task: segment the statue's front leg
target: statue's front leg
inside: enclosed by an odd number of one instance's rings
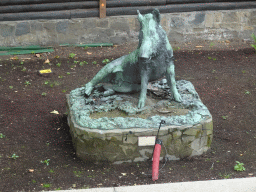
[[[176,86],[175,75],[175,67],[173,61],[170,61],[169,68],[168,66],[166,74],[167,80],[167,82],[171,90],[172,96],[175,101],[180,102],[182,101],[181,95],[179,94]]]
[[[94,87],[91,82],[90,82],[86,84],[85,87],[85,95],[89,96],[91,93]]]
[[[149,78],[146,70],[143,70],[141,73],[141,89],[139,101],[138,106],[138,108],[143,108],[145,105],[147,90],[148,82],[148,78]]]

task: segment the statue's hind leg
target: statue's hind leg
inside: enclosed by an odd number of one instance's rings
[[[122,71],[121,65],[126,56],[123,56],[113,61],[102,68],[94,77],[90,82],[85,85],[85,93],[86,95],[90,95],[95,85],[96,85],[102,82],[102,80],[108,76],[110,74],[118,71]]]
[[[166,75],[167,79],[167,82],[171,90],[172,96],[175,101],[180,102],[181,102],[182,99],[181,98],[180,94],[179,94],[176,86],[175,75],[175,67],[173,61],[170,61],[169,66],[167,69]]]

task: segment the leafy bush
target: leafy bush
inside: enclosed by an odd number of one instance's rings
[[[256,43],[256,35],[255,37],[254,33],[251,35],[255,43]],[[251,44],[251,45],[256,51],[256,44]]]
[[[239,161],[236,161],[237,164],[234,166],[234,170],[239,171],[245,171],[244,163],[240,163]]]

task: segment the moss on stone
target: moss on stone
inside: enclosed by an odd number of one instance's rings
[[[123,111],[116,109],[114,110],[113,110],[106,112],[95,112],[91,114],[90,113],[90,118],[93,119],[97,119],[105,117],[109,118],[122,117],[129,117],[128,114],[127,114]]]
[[[206,134],[209,135],[213,133],[213,124],[212,119],[207,120],[204,124],[203,127],[206,131]]]
[[[183,132],[177,130],[173,132],[172,135],[173,139],[176,139],[181,137],[182,133]]]
[[[150,110],[135,114],[129,114],[129,115],[125,112],[121,110],[117,109],[105,112],[95,112],[91,114],[90,113],[90,118],[93,119],[97,119],[105,117],[109,118],[124,117],[122,118],[131,117],[146,119],[155,115],[164,116],[176,116],[185,115],[191,110],[185,109],[175,109],[168,107],[167,107],[165,108]]]
[[[200,137],[202,133],[201,129],[200,131],[199,129],[196,133],[195,137],[196,139]]]
[[[177,140],[173,140],[173,141],[168,147],[168,154],[173,155],[182,159],[183,158],[189,157],[192,153],[193,149],[192,151],[190,144],[187,142],[183,142],[179,139]]]
[[[207,140],[207,147],[210,147],[212,142],[212,136],[210,135],[206,136],[208,137]]]

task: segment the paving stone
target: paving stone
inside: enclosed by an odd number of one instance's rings
[[[115,37],[110,37],[110,42],[111,42],[116,45],[120,45],[126,42],[127,42],[127,37],[123,36],[124,37],[118,36],[113,36]]]
[[[223,16],[223,23],[238,23],[239,21],[239,20],[238,16],[236,12],[229,12],[231,13],[226,13],[224,18]]]
[[[183,28],[185,25],[185,19],[179,16],[175,16],[177,17],[172,17],[170,23],[170,27],[173,28]]]
[[[81,20],[76,20],[78,19],[74,20],[73,20],[69,22],[68,27],[68,36],[76,36],[76,40],[80,35],[83,35],[84,34],[86,30],[81,27],[83,23]]]
[[[204,136],[213,134],[213,125],[212,118],[211,118],[207,120],[203,123],[203,130],[206,130],[206,134],[204,134]]]
[[[195,15],[195,19],[191,22],[195,25],[198,25],[203,23],[205,19],[205,13],[203,12],[202,13],[198,13]]]
[[[170,31],[168,35],[169,42],[170,41],[175,42],[184,42],[184,37],[183,33],[176,31]]]
[[[207,13],[205,19],[205,27],[210,28],[214,27],[213,26],[213,13]]]
[[[83,24],[82,24],[84,29],[89,29],[97,27],[96,26],[96,21],[98,21],[94,18],[88,18],[84,20],[83,19]]]
[[[167,34],[169,31],[169,26],[168,21],[166,16],[162,16],[161,19],[161,21],[160,22],[162,27],[166,32]]]
[[[31,33],[29,34],[25,34],[21,36],[15,36],[15,42],[20,46],[33,45],[37,45],[39,42],[37,38],[37,35],[35,34],[31,34]]]
[[[240,23],[222,23],[221,25],[220,23],[220,28],[224,29],[228,29],[228,32],[237,31],[241,31],[242,28]]]
[[[193,140],[191,144],[191,149],[192,147],[193,151],[191,155],[191,156],[203,154],[202,153],[201,147],[202,149],[201,144],[201,138],[196,138],[198,139]]]
[[[223,17],[223,13],[219,11],[215,12],[214,11],[213,16],[214,16],[213,21],[215,24],[217,22],[218,23],[222,22]]]
[[[19,36],[30,33],[30,23],[28,22],[20,22],[22,23],[18,23],[16,27],[15,36]]]
[[[49,22],[43,23],[43,29],[47,30],[45,31],[56,32],[56,22],[51,22],[53,21]]]
[[[183,132],[183,135],[186,135],[198,137],[200,135],[201,137],[202,125],[200,124],[197,125],[187,129]]]
[[[204,32],[205,30],[205,28],[193,28],[193,32],[197,32],[196,33],[200,32]]]
[[[190,144],[192,142],[196,139],[195,136],[188,136],[184,135],[182,136],[182,140],[185,144],[186,143]]]
[[[176,139],[181,137],[182,133],[183,132],[176,130],[178,131],[176,131],[172,133],[173,139]]]
[[[241,29],[241,31],[253,31],[254,29],[254,27],[252,26],[250,26],[246,24],[242,24]]]
[[[63,20],[65,21],[59,21],[56,25],[56,29],[58,33],[61,33],[66,34],[68,30],[68,26],[69,24],[68,20]]]
[[[104,18],[96,21],[96,26],[102,28],[108,28],[109,23],[108,18]]]
[[[14,35],[15,27],[14,25],[6,24],[0,24],[0,35],[3,37],[13,36]]]
[[[118,18],[113,18],[113,20],[111,20],[110,27],[112,29],[116,31],[120,31],[125,32],[129,35],[130,35],[130,28],[128,24],[128,20],[123,18],[117,19]]]
[[[138,141],[138,137],[136,136],[130,135],[132,136],[128,135],[126,136],[128,137],[124,136],[123,137],[122,141],[123,139],[123,143],[128,144],[136,144]]]

